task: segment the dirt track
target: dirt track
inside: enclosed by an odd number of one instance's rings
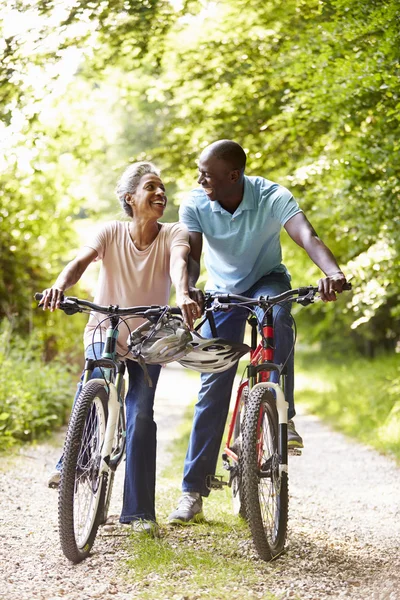
[[[332,431],[312,416],[299,415],[295,423],[307,442],[303,457],[292,457],[290,465],[290,526],[287,554],[273,564],[274,578],[269,590],[279,597],[315,600],[337,598],[356,600],[400,600],[400,469],[390,460]],[[127,600],[136,597],[134,587],[130,587],[117,573],[125,553],[121,537],[126,535],[124,527],[116,534],[111,527],[104,527],[96,542],[95,551],[89,559],[76,566],[68,564],[60,551],[57,530],[57,492],[46,489],[46,476],[59,455],[59,446],[44,444],[25,449],[21,455],[13,459],[0,473],[0,538],[0,600],[50,600],[62,598],[69,600],[84,600],[92,598]],[[183,371],[168,368],[163,371],[163,383],[159,388],[157,407],[159,447],[159,468],[163,467],[168,459],[164,449],[173,434],[185,404],[194,398],[198,383]],[[117,476],[117,482],[111,513],[119,514],[123,473],[121,469]],[[61,445],[62,435],[57,438]]]

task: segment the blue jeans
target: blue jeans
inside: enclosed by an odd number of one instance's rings
[[[155,513],[156,454],[156,436],[157,428],[154,418],[153,406],[156,388],[161,369],[161,365],[147,365],[148,373],[152,381],[153,387],[149,387],[145,380],[143,370],[136,361],[126,360],[129,377],[129,386],[125,401],[126,405],[126,423],[127,427],[126,440],[126,466],[122,512],[120,518],[120,523],[129,523],[136,519],[156,520]]]
[[[153,406],[156,388],[161,368],[161,365],[147,365],[148,373],[152,381],[153,387],[149,387],[146,382],[142,368],[136,361],[126,360],[129,377],[129,384],[125,400],[126,412],[126,466],[124,486],[123,505],[120,519],[120,523],[128,523],[138,519],[155,520],[156,445],[156,434],[157,428],[154,418]],[[88,347],[85,352],[86,358],[100,358],[104,344],[97,343]],[[91,378],[103,378],[101,370],[97,368],[93,372]],[[81,391],[83,375],[82,375],[74,402]],[[62,469],[62,457],[56,467]]]
[[[183,492],[199,492],[203,496],[208,496],[210,492],[205,485],[207,475],[214,475],[231,398],[233,384],[237,366],[221,373],[201,373],[201,387],[195,409],[192,429],[184,465],[184,474],[182,486]],[[274,363],[284,364],[288,357],[285,395],[289,405],[289,419],[295,415],[293,394],[294,384],[293,336],[292,321],[290,314],[290,302],[283,308],[276,306],[273,310],[275,334]],[[228,312],[214,313],[218,337],[237,342],[243,342],[246,320],[249,314],[246,310],[233,309]],[[284,273],[273,273],[263,277],[247,291],[243,292],[243,296],[254,297],[261,295],[276,295],[291,288],[289,277]],[[203,336],[209,338],[213,337],[207,321],[201,331]],[[278,372],[272,372],[271,380],[277,382],[279,378]]]

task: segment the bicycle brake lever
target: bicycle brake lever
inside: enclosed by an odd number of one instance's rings
[[[77,304],[73,298],[68,298],[70,299],[65,300],[60,303],[60,309],[64,311],[66,315],[72,315],[82,311],[82,310]]]
[[[309,290],[307,294],[299,296],[295,301],[299,304],[306,306],[311,304],[315,302],[315,301],[319,298],[315,296],[315,292],[313,290]]]
[[[223,303],[217,302],[219,301],[214,300],[214,301],[210,308],[205,311],[206,312],[207,310],[213,312],[220,311],[224,311],[226,312],[230,310],[230,307]]]

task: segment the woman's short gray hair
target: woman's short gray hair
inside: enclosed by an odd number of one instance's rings
[[[117,184],[115,192],[120,203],[124,211],[128,216],[132,217],[133,213],[131,205],[126,202],[126,194],[133,194],[136,190],[142,177],[147,174],[151,173],[159,177],[160,177],[160,171],[150,162],[137,162],[129,165],[124,171]]]

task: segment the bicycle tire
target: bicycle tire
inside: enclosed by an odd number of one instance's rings
[[[239,406],[235,421],[233,435],[234,442],[233,445],[239,460],[235,465],[236,472],[232,479],[231,485],[233,510],[234,514],[246,519],[246,514],[245,505],[243,500],[242,481],[242,436],[244,421],[245,409],[249,393],[248,384],[242,390],[240,399],[239,400]]]
[[[242,459],[242,485],[246,514],[255,547],[260,558],[266,561],[270,561],[282,552],[286,541],[288,516],[288,473],[280,470],[280,462],[278,450],[278,418],[275,399],[272,393],[264,388],[250,392],[246,410],[246,417],[243,430]]]
[[[93,545],[101,518],[103,514],[107,484],[107,473],[99,476],[99,470],[101,459],[101,449],[104,441],[108,415],[108,394],[102,383],[89,381],[84,387],[75,404],[71,415],[64,447],[62,471],[59,490],[58,509],[59,532],[62,551],[67,558],[74,563],[78,563],[88,556]]]

